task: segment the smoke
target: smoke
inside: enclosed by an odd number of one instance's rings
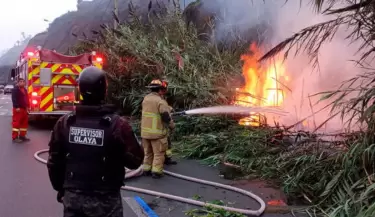
[[[303,127],[312,129],[326,121],[330,116],[330,107],[312,116],[312,111],[316,112],[328,105],[329,101],[322,101],[317,104],[320,97],[308,97],[320,92],[337,89],[342,82],[353,77],[359,73],[359,68],[355,66],[354,62],[350,61],[358,59],[356,52],[358,49],[358,44],[353,44],[349,45],[349,41],[345,39],[348,33],[341,29],[340,31],[332,41],[321,47],[319,57],[319,71],[313,68],[306,53],[301,53],[296,56],[290,54],[285,63],[287,73],[290,81],[287,85],[292,92],[284,90],[285,96],[283,106],[285,110],[289,112],[289,116],[281,117],[280,122],[285,125],[291,125],[304,118],[311,116]],[[228,23],[232,23],[243,31],[262,25],[267,27],[267,31],[263,31],[262,36],[266,43],[262,45],[268,49],[303,29],[304,28],[318,23],[330,20],[335,17],[324,16],[314,12],[312,5],[309,1],[301,1],[261,0],[211,1],[204,1],[204,9],[210,11],[225,10],[225,19],[216,29],[216,37],[221,38],[226,37],[228,29]],[[343,124],[339,116],[329,121],[322,130],[331,131],[343,130]]]

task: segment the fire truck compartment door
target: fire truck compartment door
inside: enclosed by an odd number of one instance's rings
[[[51,68],[41,68],[40,71],[40,85],[43,86],[51,86],[51,82],[52,72]]]

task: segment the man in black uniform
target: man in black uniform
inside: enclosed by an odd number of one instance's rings
[[[57,200],[64,204],[64,217],[123,217],[123,210],[120,189],[124,184],[125,167],[131,169],[135,169],[141,166],[144,156],[143,149],[138,142],[132,129],[126,120],[115,114],[115,106],[104,105],[107,88],[107,83],[105,72],[95,67],[88,67],[82,71],[78,80],[79,88],[83,98],[82,105],[77,105],[75,111],[60,118],[54,127],[49,144],[49,158],[47,164],[50,180],[54,189],[58,192]]]

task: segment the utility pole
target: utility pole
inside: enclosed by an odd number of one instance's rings
[[[116,17],[117,19],[118,17],[118,0],[114,0],[114,13]],[[115,18],[114,20],[114,29],[117,29],[118,24]]]

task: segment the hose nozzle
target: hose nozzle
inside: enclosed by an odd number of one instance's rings
[[[186,112],[184,111],[180,111],[182,112],[176,112],[172,113],[172,116],[181,116],[186,115]]]

